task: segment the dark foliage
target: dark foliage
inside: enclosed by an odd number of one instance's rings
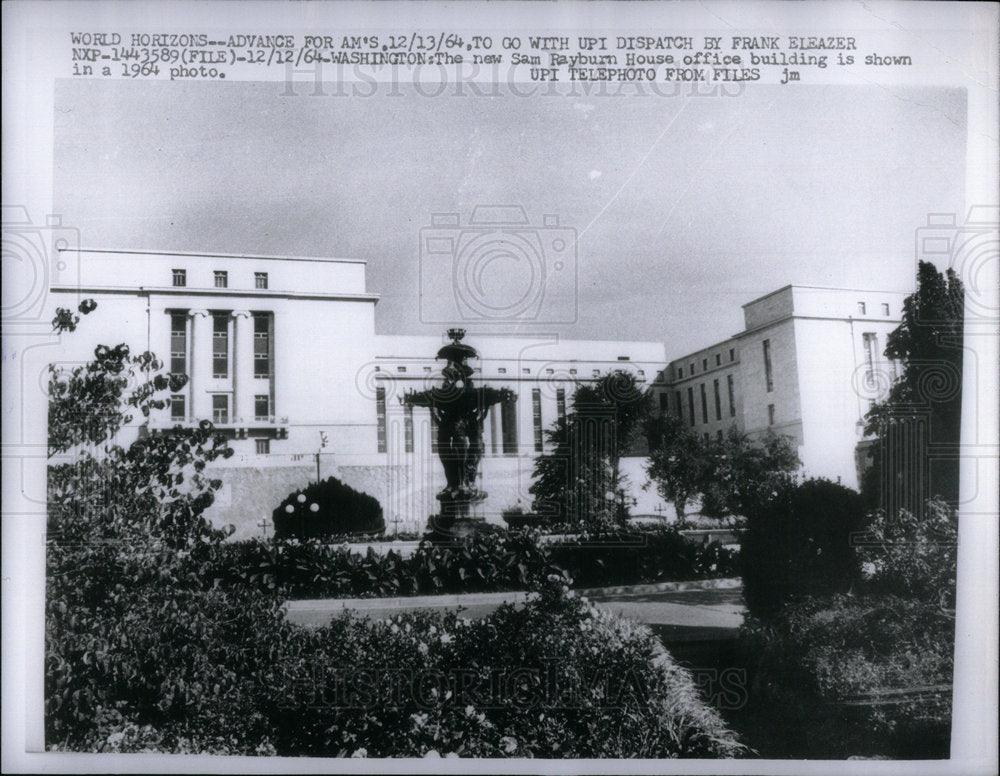
[[[289,494],[273,512],[272,517],[276,536],[280,538],[298,538],[303,539],[355,533],[383,533],[385,526],[382,509],[377,499],[368,494],[355,490],[334,477],[330,477],[318,483],[312,483],[302,490]]]
[[[766,504],[750,512],[741,545],[741,562],[745,600],[751,615],[768,617],[779,611],[783,605],[799,597],[848,592],[861,579],[861,565],[852,541],[862,530],[865,522],[863,506],[860,497],[855,491],[826,480],[816,479],[782,486]]]
[[[885,357],[902,363],[902,374],[892,385],[887,400],[875,405],[867,415],[866,433],[878,437],[871,449],[872,465],[863,479],[865,497],[870,508],[879,508],[891,515],[901,508],[919,516],[927,499],[937,495],[950,504],[958,503],[958,455],[931,456],[929,444],[945,450],[960,443],[964,306],[964,287],[951,268],[943,276],[931,263],[921,261],[918,267],[917,291],[905,299],[901,323],[887,338]]]

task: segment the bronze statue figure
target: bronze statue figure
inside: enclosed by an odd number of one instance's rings
[[[478,358],[479,354],[474,348],[461,342],[466,332],[461,329],[450,329],[447,334],[453,341],[438,351],[437,358],[443,358],[448,362],[442,371],[443,381],[441,386],[418,392],[407,392],[401,399],[407,406],[428,408],[437,425],[438,452],[446,478],[446,487],[436,495],[442,506],[441,524],[449,530],[456,520],[470,519],[471,507],[485,499],[487,494],[476,487],[478,467],[483,454],[483,423],[492,405],[516,400],[516,394],[508,388],[475,387],[472,377],[474,370],[467,362],[469,358]]]

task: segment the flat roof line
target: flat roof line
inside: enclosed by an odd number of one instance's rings
[[[96,253],[193,257],[280,260],[325,262],[356,264],[367,264],[367,260],[330,257],[323,257],[237,253],[225,253],[163,250],[139,249],[111,249],[81,247],[77,248],[59,248],[60,251],[83,253]]]

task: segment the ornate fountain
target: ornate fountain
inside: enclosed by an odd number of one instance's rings
[[[475,387],[472,378],[474,369],[466,362],[471,358],[479,358],[478,352],[472,347],[461,342],[465,335],[464,329],[449,329],[447,335],[452,341],[438,351],[436,358],[446,360],[446,365],[442,371],[443,381],[441,386],[422,391],[407,391],[401,399],[405,406],[428,408],[437,425],[438,453],[445,473],[446,487],[435,496],[441,505],[439,514],[430,518],[431,537],[453,538],[473,534],[486,520],[475,514],[475,509],[488,495],[476,485],[479,464],[483,454],[483,424],[492,406],[499,403],[516,400],[516,394],[508,388]]]

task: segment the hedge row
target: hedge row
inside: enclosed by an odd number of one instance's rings
[[[291,598],[372,597],[485,592],[527,589],[552,573],[567,572],[578,588],[726,576],[737,572],[737,554],[716,544],[696,545],[672,530],[623,532],[578,538],[552,543],[541,543],[538,531],[526,530],[488,533],[447,546],[424,541],[411,556],[405,558],[394,549],[380,554],[369,548],[365,554],[319,541],[247,541],[204,546],[197,551],[194,561],[202,565],[213,583],[252,585]]]

